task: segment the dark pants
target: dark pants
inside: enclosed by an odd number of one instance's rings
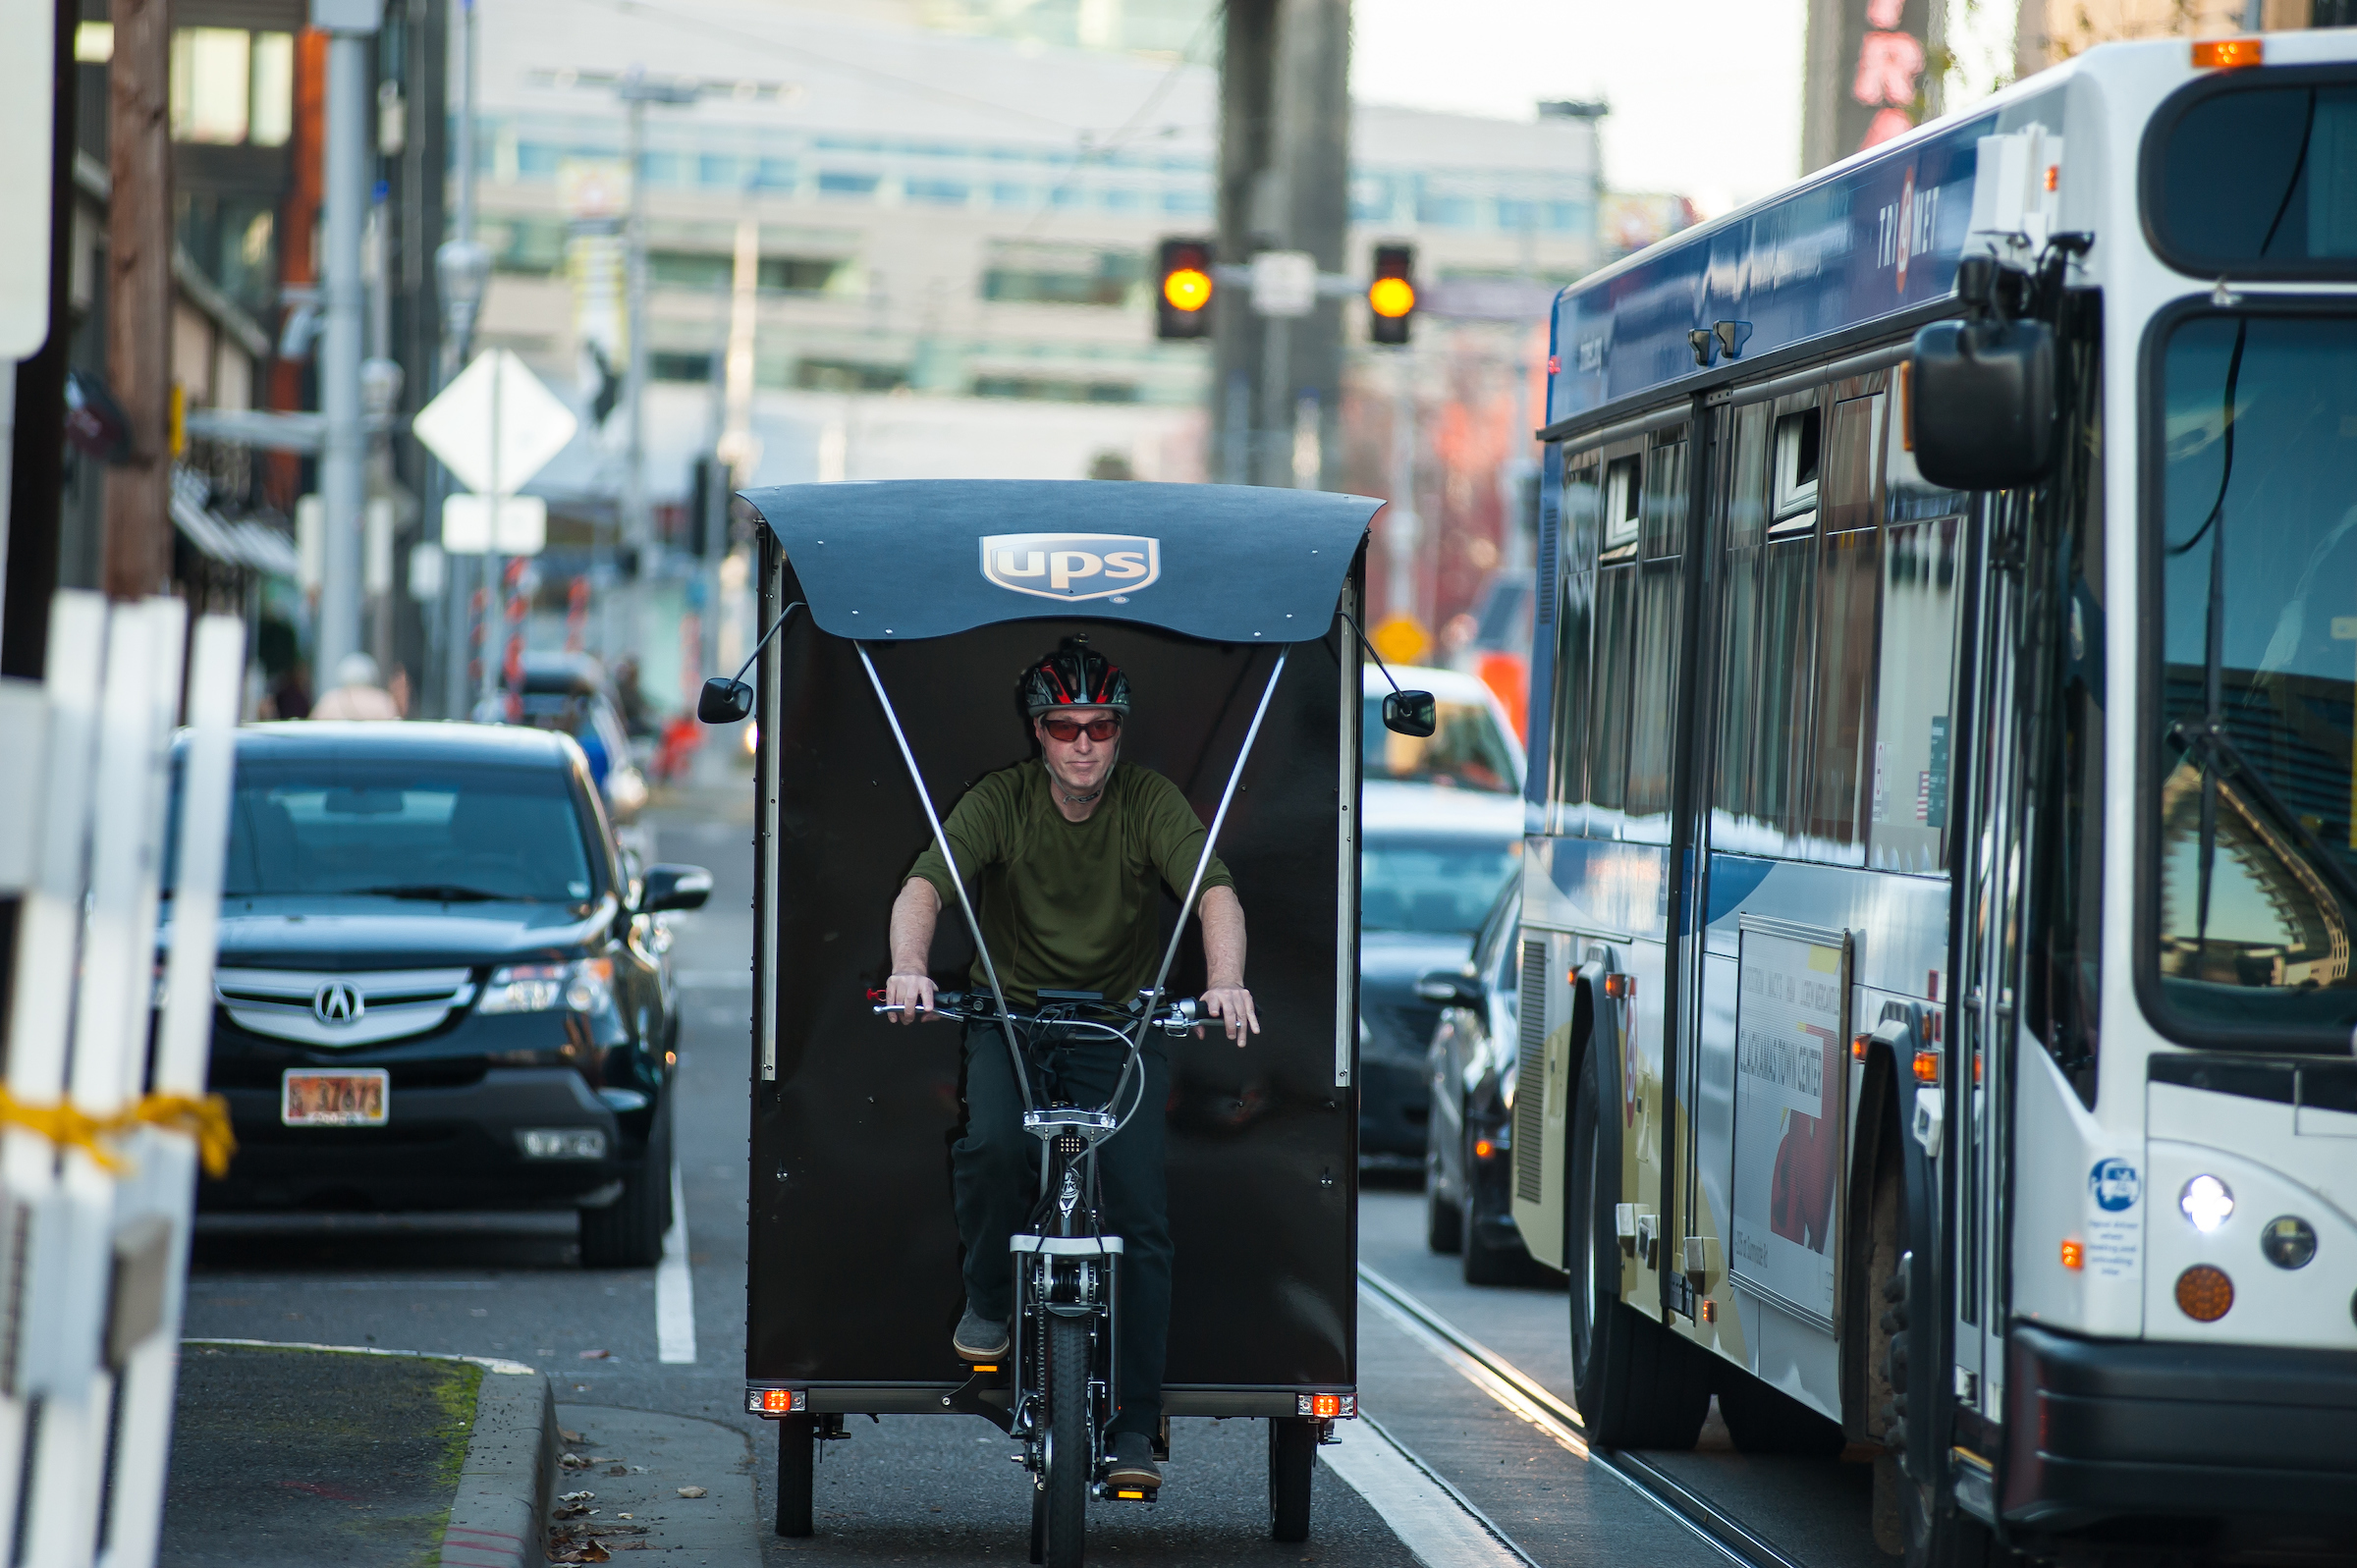
[[[1117,1379],[1122,1401],[1108,1433],[1158,1431],[1170,1311],[1172,1268],[1164,1164],[1169,1067],[1159,1043],[1149,1042],[1140,1056],[1146,1084],[1135,1116],[1097,1153],[1103,1229],[1125,1244],[1118,1268],[1120,1318]],[[968,1305],[987,1320],[1007,1322],[1014,1311],[1014,1270],[1008,1239],[1028,1222],[1039,1194],[1041,1140],[1021,1128],[1022,1102],[1002,1029],[975,1025],[965,1035],[966,1135],[954,1146],[956,1205]],[[1033,1066],[1032,1092],[1040,1104],[1059,1098],[1091,1108],[1104,1105],[1116,1086],[1124,1054],[1120,1046],[1089,1044],[1054,1052],[1052,1071]],[[1119,1108],[1125,1110],[1137,1089],[1134,1080]]]

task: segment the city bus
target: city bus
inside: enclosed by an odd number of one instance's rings
[[[1510,1160],[1514,1217],[1534,1257],[1569,1274],[1576,1400],[1594,1444],[1690,1448],[1714,1398],[1738,1449],[1874,1455],[1877,1539],[1915,1566],[2144,1549],[2296,1561],[2357,1541],[2357,31],[2104,46],[1568,287],[1553,307],[1531,704]]]

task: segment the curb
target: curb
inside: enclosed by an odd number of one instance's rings
[[[545,1561],[545,1524],[550,1510],[557,1447],[555,1406],[549,1379],[541,1372],[509,1363],[487,1365],[479,1389],[476,1415],[439,1560],[445,1568],[540,1568]]]

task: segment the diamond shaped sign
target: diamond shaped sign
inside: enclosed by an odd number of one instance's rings
[[[571,441],[577,429],[577,417],[509,350],[490,350],[479,355],[412,419],[412,432],[467,489],[479,494],[512,494],[529,480]]]

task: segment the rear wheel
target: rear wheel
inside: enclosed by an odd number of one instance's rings
[[[1591,1442],[1607,1448],[1692,1448],[1709,1411],[1712,1368],[1704,1354],[1618,1299],[1620,1260],[1613,1217],[1619,1173],[1618,1119],[1605,1120],[1618,1100],[1601,1092],[1610,1054],[1599,1045],[1589,1049],[1579,1075],[1572,1121],[1567,1223],[1570,1313],[1576,1399]]]
[[[777,1421],[780,1443],[774,1533],[781,1537],[805,1539],[813,1535],[813,1495],[815,1437],[815,1419],[807,1416],[789,1416]]]
[[[1269,1422],[1269,1489],[1273,1540],[1282,1542],[1299,1542],[1308,1539],[1315,1459],[1321,1424],[1313,1420],[1272,1418]]]
[[[1427,1152],[1425,1191],[1428,1249],[1435,1253],[1445,1255],[1457,1253],[1462,1241],[1462,1213],[1457,1203],[1443,1196],[1443,1160],[1436,1149]],[[1428,1121],[1428,1126],[1437,1126],[1440,1120],[1437,1116]]]
[[[1086,1320],[1050,1315],[1047,1322],[1048,1355],[1047,1398],[1049,1427],[1046,1436],[1044,1560],[1048,1568],[1080,1568],[1084,1555],[1085,1505],[1093,1468],[1093,1445],[1089,1429],[1090,1341]]]
[[[622,1194],[604,1208],[578,1210],[578,1243],[581,1266],[592,1269],[651,1267],[660,1261],[664,1237],[671,1221],[671,1187],[673,1153],[670,1105],[668,1095],[656,1113],[641,1162],[624,1177]]]

